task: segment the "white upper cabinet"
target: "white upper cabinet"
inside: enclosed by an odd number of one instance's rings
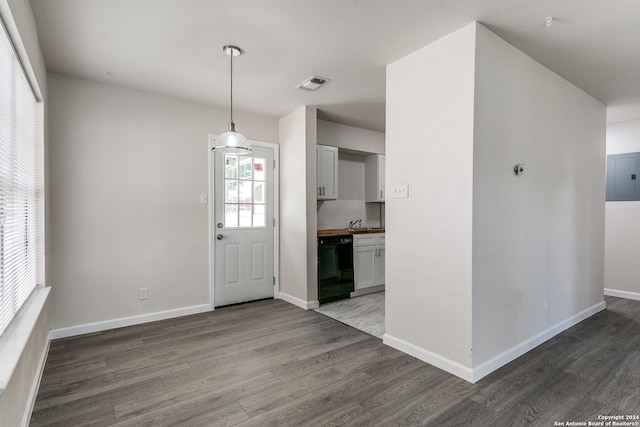
[[[321,145],[317,145],[317,200],[335,200],[338,196],[338,148],[336,147]]]
[[[385,202],[385,155],[379,154],[373,154],[365,157],[365,202]]]

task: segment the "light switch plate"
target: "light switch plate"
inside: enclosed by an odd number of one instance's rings
[[[408,184],[397,184],[392,187],[392,198],[408,198]]]

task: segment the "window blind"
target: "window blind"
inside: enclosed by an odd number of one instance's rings
[[[3,334],[22,306],[27,300],[38,283],[40,273],[41,253],[40,225],[41,207],[39,201],[42,197],[41,184],[41,117],[40,108],[6,31],[0,21],[0,335]]]

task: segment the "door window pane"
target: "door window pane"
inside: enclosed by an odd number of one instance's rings
[[[240,161],[239,174],[239,178],[242,179],[251,179],[252,177],[252,157],[248,157],[247,159],[246,157],[241,159]]]
[[[238,201],[241,203],[251,203],[252,201],[252,182],[250,181],[240,181],[239,183],[240,187],[239,192],[239,197]]]
[[[266,159],[256,158],[253,159],[254,180],[257,181],[265,181],[266,177],[266,172],[265,167],[266,163]]]
[[[260,205],[256,204],[252,207],[254,208],[253,215],[253,226],[256,227],[262,227],[266,226],[265,205]]]
[[[239,227],[252,227],[252,204],[239,204]]]
[[[266,189],[265,183],[261,182],[254,182],[254,198],[253,202],[256,203],[265,203],[266,199],[265,191]]]
[[[227,180],[225,183],[225,203],[238,203],[238,181],[232,180]]]
[[[237,163],[238,159],[236,156],[232,156],[226,155],[225,158],[225,178],[230,179],[238,179],[238,170]]]
[[[266,191],[267,171],[267,159],[248,156],[241,156],[225,155],[225,175],[224,226],[228,228],[249,227],[267,227],[266,209],[267,195]]]
[[[238,204],[225,204],[225,226],[231,228],[238,227]]]

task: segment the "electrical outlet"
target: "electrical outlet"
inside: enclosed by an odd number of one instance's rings
[[[393,185],[392,190],[392,197],[395,198],[408,198],[408,184],[399,184],[397,185]]]
[[[147,300],[148,298],[148,289],[146,288],[140,288],[139,293],[139,299],[142,300]]]

